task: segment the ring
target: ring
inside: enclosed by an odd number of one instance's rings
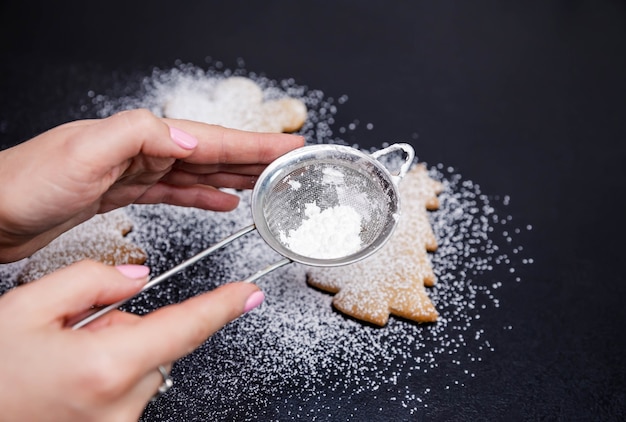
[[[153,397],[151,398],[151,402],[155,401],[169,390],[174,384],[173,380],[168,373],[165,367],[159,364],[158,369],[163,379],[163,383],[159,386],[157,391]]]

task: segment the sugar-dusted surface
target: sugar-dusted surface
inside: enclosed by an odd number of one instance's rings
[[[508,198],[496,199],[481,192],[480,186],[442,164],[429,167],[430,176],[442,182],[445,190],[439,195],[440,208],[429,216],[439,248],[431,257],[437,283],[428,293],[441,314],[437,323],[420,325],[394,318],[383,328],[375,328],[347,318],[331,309],[332,296],[308,287],[305,280],[305,267],[293,264],[271,273],[258,282],[268,298],[261,307],[230,324],[191,354],[177,362],[173,368],[174,388],[158,401],[147,408],[142,421],[212,420],[364,420],[385,417],[397,420],[411,420],[430,404],[434,396],[441,400],[445,389],[462,388],[497,348],[485,318],[493,316],[499,306],[498,289],[506,283],[516,283],[516,265],[532,261],[516,243],[516,235],[530,227],[518,226],[506,212]],[[251,222],[248,193],[244,193],[240,207],[232,213],[220,214],[167,206],[133,206],[127,210],[136,225],[129,237],[145,249],[154,274],[163,272],[207,246]],[[251,233],[166,283],[131,302],[126,309],[141,313],[187,298],[231,280],[240,279],[279,258],[255,233]],[[304,100],[309,110],[309,119],[302,130],[310,143],[338,141],[330,129],[337,103],[320,92],[297,85],[294,80],[280,81],[259,77],[259,83],[269,91],[282,90]],[[145,106],[160,111],[162,92],[175,84],[177,76],[186,73],[251,75],[240,69],[233,71],[205,71],[184,67],[173,71],[159,71],[146,79],[144,93],[139,97],[94,96],[94,103],[103,116],[122,108]],[[14,266],[0,266],[1,291],[11,288]],[[364,404],[384,400],[386,414],[372,414],[372,407]],[[514,330],[513,326],[503,322],[502,330]]]
[[[488,273],[496,267],[515,268],[506,252],[498,244],[498,236],[505,228],[514,234],[509,218],[498,215],[490,199],[481,194],[478,185],[435,168],[430,173],[444,183],[444,191],[440,194],[441,208],[430,217],[440,248],[431,258],[439,281],[429,292],[441,314],[437,323],[420,325],[392,318],[385,328],[375,328],[347,318],[331,309],[332,296],[308,287],[305,280],[306,267],[293,264],[268,275],[258,282],[268,298],[260,308],[227,326],[197,350],[177,363],[173,371],[177,387],[148,409],[144,420],[175,420],[176,416],[188,420],[279,420],[324,419],[358,420],[363,417],[359,403],[380,391],[381,396],[393,395],[397,415],[407,420],[428,404],[434,383],[439,386],[441,378],[447,378],[446,388],[461,388],[494,349],[486,325],[481,322],[482,313],[498,307],[497,289],[504,283],[515,281],[512,272],[510,279],[493,281]],[[130,212],[140,229],[133,234],[138,242],[148,248],[149,265],[158,273],[250,222],[248,194],[243,194],[240,208],[233,213],[218,214],[164,206],[133,207]],[[130,309],[136,312],[146,312],[160,305],[181,300],[231,280],[241,279],[278,258],[256,233],[251,233],[162,287],[133,302]],[[463,375],[450,378],[450,366],[460,368]],[[328,407],[328,396],[338,397],[333,407]]]

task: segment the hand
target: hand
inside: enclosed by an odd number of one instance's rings
[[[81,329],[73,331],[67,324],[81,315],[93,305],[111,303],[137,293],[147,279],[147,267],[125,266],[116,268],[89,261],[83,261],[8,292],[0,298],[0,406],[2,421],[45,421],[49,420],[78,421],[136,421],[163,380],[157,369],[159,365],[169,366],[171,362],[189,353],[225,324],[261,303],[263,295],[253,284],[243,283],[228,284],[179,304],[164,307],[142,317],[115,310]]]
[[[304,144],[303,137],[286,134],[264,134],[240,131],[191,121],[162,119],[145,110],[134,110],[119,113],[107,119],[78,121],[59,126],[15,147],[0,152],[0,262],[14,261],[30,255],[62,233],[95,215],[134,203],[164,203],[221,211],[231,210],[238,205],[238,197],[222,192],[219,188],[245,189],[253,187],[256,178],[269,163],[281,155]]]

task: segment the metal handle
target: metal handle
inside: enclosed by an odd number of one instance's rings
[[[290,259],[286,258],[276,262],[255,273],[242,281],[251,283],[274,270],[292,262],[294,262]]]
[[[240,230],[185,261],[146,283],[139,292],[132,296],[101,308],[72,325],[72,329],[75,330],[80,328],[111,311],[118,308],[141,293],[153,287],[172,276],[178,273],[189,266],[194,264],[205,257],[236,239],[250,232],[256,228],[254,224]]]
[[[393,182],[397,185],[407,173],[413,163],[415,156],[415,152],[413,148],[410,144],[404,143],[397,143],[389,146],[389,147],[373,152],[371,155],[372,158],[378,159],[383,156],[400,150],[405,153],[405,161],[399,170],[398,175],[391,174],[391,178]]]

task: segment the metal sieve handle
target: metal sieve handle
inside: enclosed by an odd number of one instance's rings
[[[285,265],[292,263],[293,262],[290,258],[285,258],[270,265],[258,271],[247,278],[242,282],[253,283],[258,279],[271,272]]]
[[[380,157],[399,151],[403,151],[405,154],[405,161],[398,171],[398,174],[391,174],[391,179],[394,184],[398,185],[399,183],[406,174],[410,168],[412,164],[415,157],[415,152],[412,146],[406,143],[397,143],[389,146],[389,147],[373,152],[370,156],[373,158],[378,160]]]
[[[213,245],[162,274],[152,279],[142,287],[142,289],[134,295],[109,305],[96,309],[90,314],[72,325],[73,330],[79,329],[109,312],[118,308],[126,303],[131,299],[137,296],[141,293],[155,286],[163,281],[180,272],[191,265],[206,257],[215,251],[230,243],[234,240],[254,230],[257,227],[253,224],[242,229],[225,238],[219,242]]]

